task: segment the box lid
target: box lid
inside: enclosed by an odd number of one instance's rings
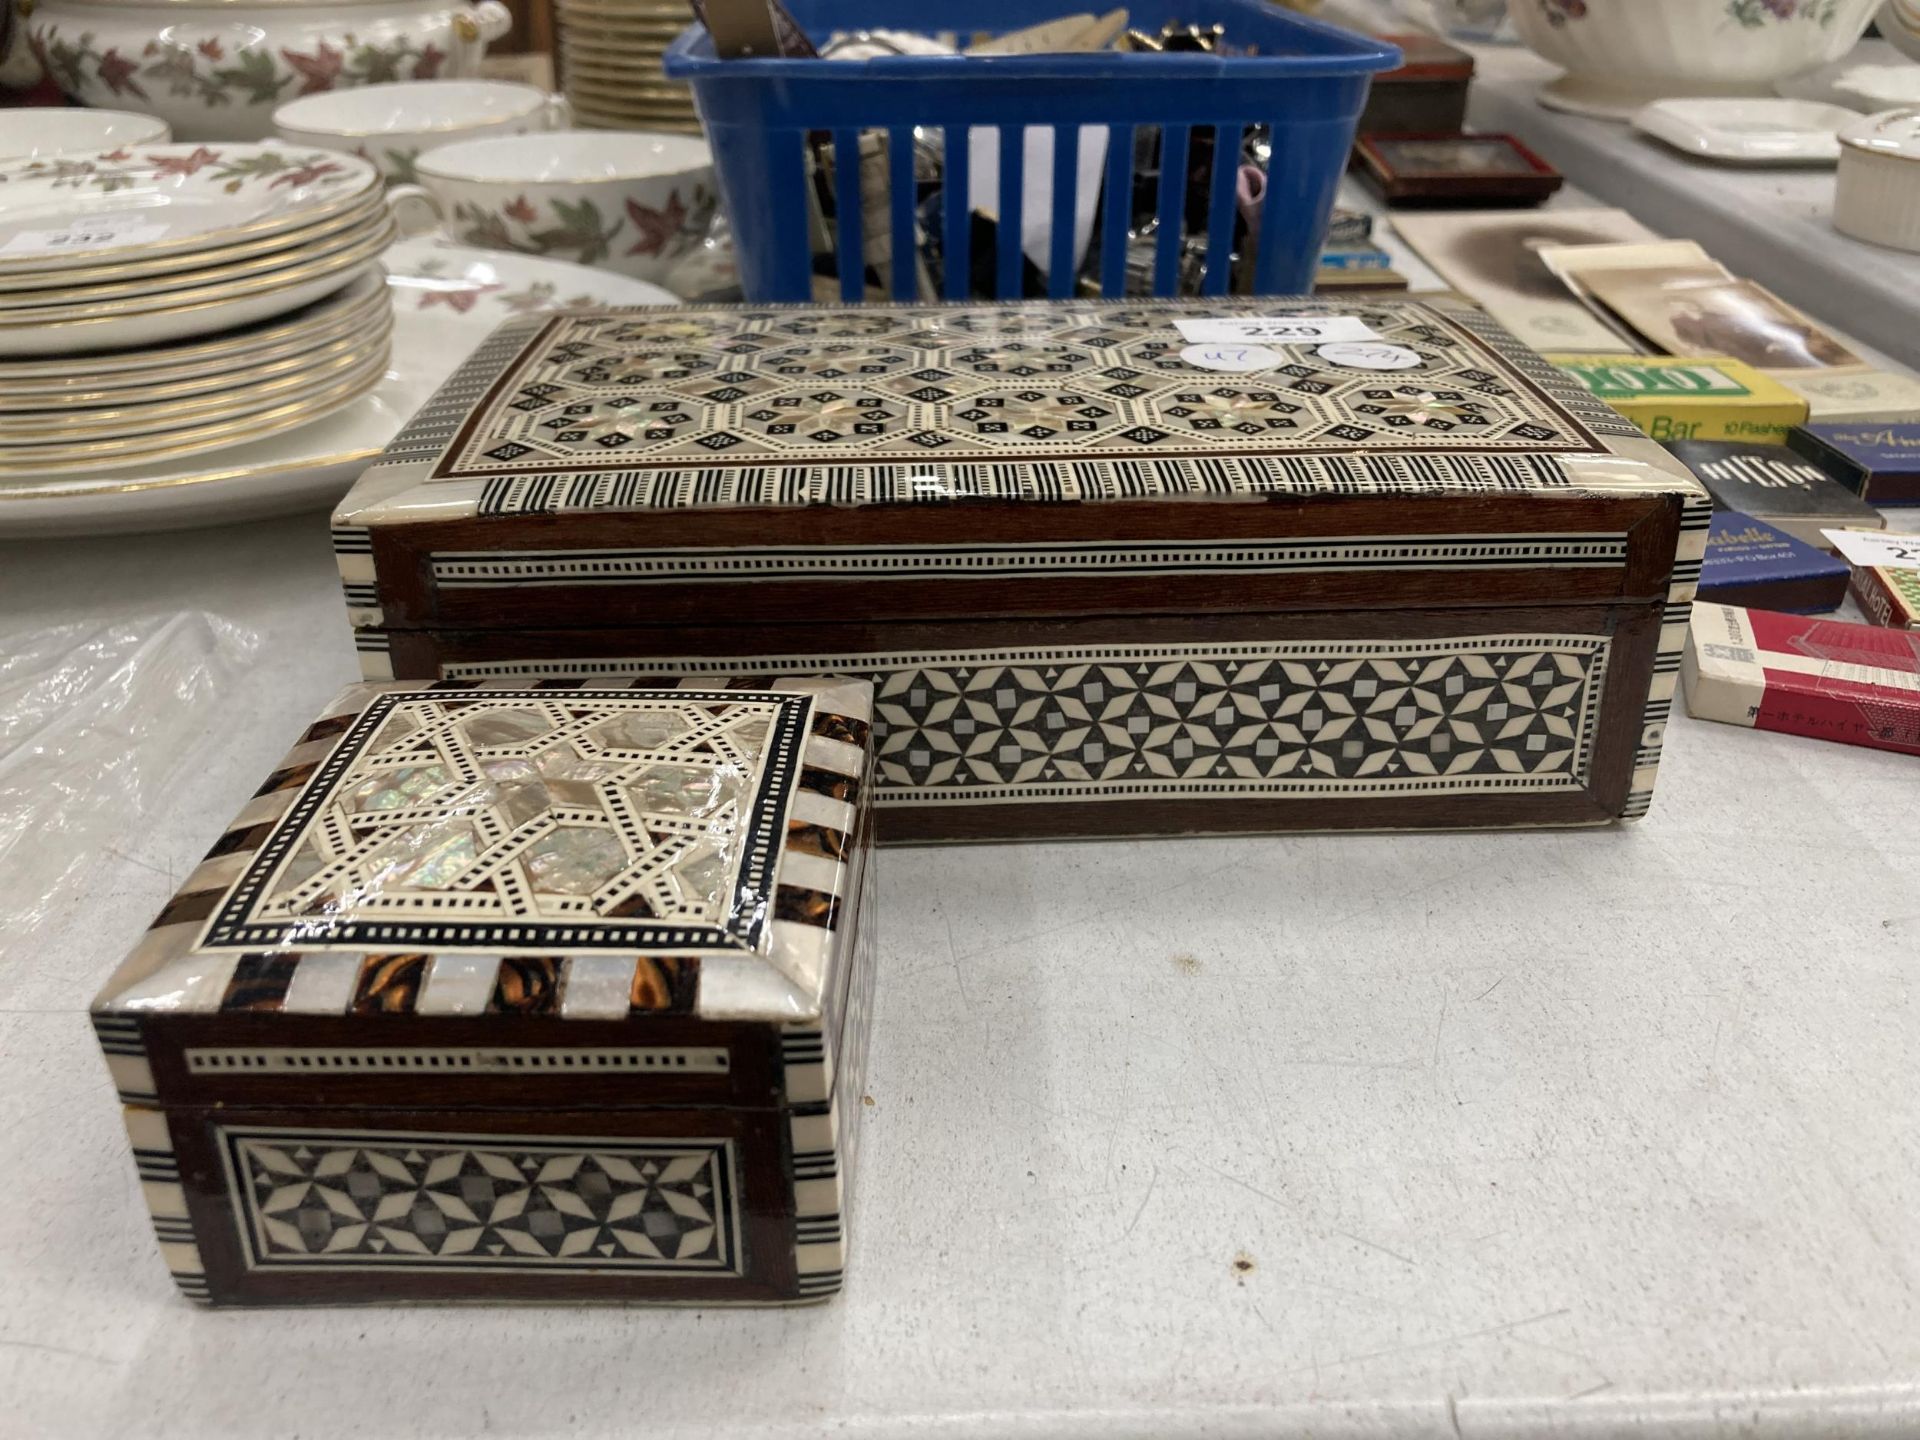
[[[1693,471],[1720,509],[1744,512],[1777,523],[1787,522],[1801,539],[1819,544],[1819,528],[1857,526],[1880,528],[1884,522],[1877,511],[1814,464],[1781,445],[1709,441],[1671,441],[1667,448]]]
[[[1837,478],[1848,480],[1857,491],[1871,478],[1891,475],[1920,476],[1920,422],[1815,423],[1798,428],[1788,440],[1795,450],[1813,460]]]
[[[865,682],[821,679],[746,689],[711,680],[667,687],[612,683],[361,685],[344,692],[310,728],[185,883],[95,1001],[95,1014],[412,1015],[539,1015],[601,1021],[653,1015],[789,1023],[819,1019],[843,955],[854,851],[866,802],[872,694]]]
[[[1688,712],[1698,718],[1802,734],[1843,742],[1920,753],[1920,635],[1863,624],[1696,602],[1692,610],[1683,673]]]
[[[596,309],[514,320],[497,331],[417,416],[343,502],[334,520],[357,624],[446,624],[445,595],[503,584],[537,607],[543,586],[587,583],[645,589],[654,624],[687,619],[658,607],[666,581],[698,580],[707,606],[724,586],[796,578],[946,588],[945,614],[975,613],[976,605],[1025,605],[1017,614],[1166,611],[1169,579],[1220,589],[1221,573],[1367,571],[1378,556],[1328,541],[1395,539],[1451,569],[1446,598],[1487,604],[1474,575],[1540,563],[1539,545],[1592,542],[1578,563],[1627,571],[1624,536],[1652,511],[1692,502],[1699,489],[1659,447],[1464,301],[1235,298],[969,307]],[[1247,333],[1245,342],[1204,347],[1178,326],[1207,320]],[[1602,593],[1660,594],[1667,571],[1649,561],[1647,572]],[[493,564],[507,550],[521,557],[568,551],[567,569]],[[1033,590],[1065,575],[1083,591],[1037,604]],[[898,614],[920,601],[863,602],[865,614]],[[1240,542],[1300,539],[1308,556]],[[1516,532],[1536,538],[1519,556],[1500,549]],[[1353,587],[1312,602],[1350,608]],[[461,556],[489,557],[468,574]],[[1203,367],[1253,364],[1248,374]]]
[[[1401,50],[1402,62],[1396,69],[1373,76],[1373,86],[1438,81],[1469,83],[1474,76],[1476,62],[1472,53],[1433,35],[1417,32],[1383,34],[1377,37]]]
[[[1849,567],[1826,551],[1809,544],[1753,515],[1734,510],[1717,511],[1708,538],[1700,582],[1702,592],[1736,586],[1811,580],[1837,580],[1849,574]]]
[[[1728,357],[1577,353],[1548,356],[1559,368],[1578,378],[1585,390],[1614,405],[1629,406],[1647,403],[1689,403],[1805,410],[1805,399],[1756,368]]]

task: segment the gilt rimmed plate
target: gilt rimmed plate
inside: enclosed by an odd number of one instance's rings
[[[693,23],[684,6],[610,4],[603,0],[557,0],[555,11],[558,16],[589,16],[617,26],[642,26],[650,28],[671,30],[676,35]]]
[[[49,358],[0,359],[0,388],[9,394],[64,393],[77,389],[110,389],[122,384],[137,385],[210,375],[299,353],[335,338],[389,307],[385,289],[377,272],[372,270],[335,292],[292,313],[207,337],[178,343]]]
[[[270,143],[235,143],[140,146],[93,155],[32,160],[0,166],[5,205],[0,210],[0,274],[31,273],[230,245],[308,225],[356,204],[381,182],[375,166],[348,154]]]
[[[67,382],[35,382],[35,389],[19,384],[0,385],[0,428],[21,416],[56,413],[77,417],[163,403],[187,402],[233,390],[276,382],[284,377],[299,374],[336,357],[365,350],[369,330],[391,328],[388,312],[369,312],[349,329],[326,341],[306,344],[280,358],[265,360],[250,357],[212,373],[180,379],[154,380],[117,386],[97,384],[87,390]]]
[[[393,221],[383,208],[368,211],[356,224],[327,234],[308,244],[270,252],[231,264],[187,269],[165,274],[53,289],[10,291],[0,288],[0,325],[43,319],[53,320],[171,305],[175,297],[190,293],[214,294],[216,287],[236,296],[273,288],[276,279],[291,268],[319,263],[371,242],[387,243]]]
[[[643,49],[656,56],[664,52],[677,36],[677,32],[665,30],[654,32],[642,28],[618,25],[612,22],[595,19],[563,19],[558,36],[563,50],[570,45],[577,46],[584,40],[599,43],[613,43]]]
[[[225,376],[226,388],[184,398],[172,396],[89,407],[61,403],[58,408],[24,412],[0,412],[0,458],[4,458],[4,447],[61,443],[80,437],[103,440],[164,433],[263,411],[347,377],[373,357],[387,355],[392,325],[390,314],[364,328],[362,333],[306,356],[297,357],[271,376],[262,376],[250,368],[239,377]]]
[[[229,246],[29,274],[0,274],[0,294],[23,297],[47,291],[135,280],[167,281],[173,276],[273,257],[288,256],[345,232],[368,225],[387,204],[384,192],[369,195],[348,208],[309,225]],[[31,299],[27,303],[51,303]]]
[[[392,355],[384,376],[372,389],[324,417],[187,458],[142,460],[104,473],[0,479],[0,534],[13,537],[148,531],[227,523],[320,508],[334,503],[457,365],[504,320],[531,311],[571,305],[680,303],[666,291],[633,279],[568,263],[474,248],[424,237],[399,242],[384,256],[395,315]]]
[[[0,450],[0,476],[15,478],[92,474],[155,461],[178,460],[249,439],[282,432],[360,398],[379,383],[387,371],[387,357],[382,355],[369,358],[353,371],[324,388],[257,413],[160,434],[86,444],[5,447]]]
[[[268,278],[275,284],[236,295],[228,292],[241,287],[212,287],[213,293],[179,291],[174,304],[135,310],[125,302],[104,307],[102,313],[56,321],[14,322],[11,317],[22,312],[0,312],[0,356],[41,356],[165,343],[267,319],[316,301],[349,283],[355,271],[376,263],[393,232],[391,227],[329,260],[292,268]]]

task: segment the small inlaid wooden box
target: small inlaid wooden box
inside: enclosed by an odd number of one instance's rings
[[[94,1020],[121,1102],[165,1262],[188,1297],[219,1305],[478,1300],[776,1303],[822,1299],[839,1289],[845,1248],[842,1199],[862,1090],[874,929],[864,910],[872,694],[865,682],[824,680],[746,687],[706,678],[679,686],[597,682],[382,684],[350,689],[313,725],[215,845],[94,1003]]]
[[[1286,830],[1602,824],[1646,810],[1711,511],[1679,462],[1467,304],[1367,299],[1225,298],[987,306],[578,311],[511,322],[495,333],[363,477],[336,515],[336,547],[362,660],[370,678],[857,673],[876,685],[877,801],[889,841]],[[1245,323],[1245,343],[1203,344],[1222,322]]]

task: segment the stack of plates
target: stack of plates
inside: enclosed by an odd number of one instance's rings
[[[213,146],[162,145],[0,166],[0,462],[0,476],[61,476],[236,443],[326,414],[371,389],[385,369],[392,310],[379,274],[379,256],[395,237],[375,167],[350,156],[257,143]]]
[[[690,22],[685,0],[557,0],[560,81],[578,124],[588,128],[649,130],[699,134],[700,127],[687,86],[665,79],[660,58],[669,44]]]

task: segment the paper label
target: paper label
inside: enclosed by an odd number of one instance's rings
[[[0,254],[41,253],[67,251],[86,251],[111,247],[143,244],[159,239],[167,233],[169,227],[164,222],[153,222],[138,216],[105,216],[94,220],[75,223],[57,230],[22,231],[0,246]]]
[[[1349,316],[1190,318],[1177,319],[1172,322],[1185,339],[1196,344],[1245,342],[1292,345],[1308,345],[1329,342],[1361,342],[1378,340],[1380,336],[1358,318]]]
[[[1316,352],[1320,358],[1342,367],[1381,371],[1392,371],[1416,368],[1422,364],[1422,357],[1414,350],[1397,345],[1382,343],[1336,343],[1320,345]]]
[[[1269,369],[1286,363],[1283,355],[1267,346],[1226,343],[1190,345],[1181,351],[1181,360],[1202,369],[1232,373],[1246,373]]]
[[[1920,568],[1920,534],[1836,529],[1823,529],[1821,533],[1852,564],[1866,568]]]

